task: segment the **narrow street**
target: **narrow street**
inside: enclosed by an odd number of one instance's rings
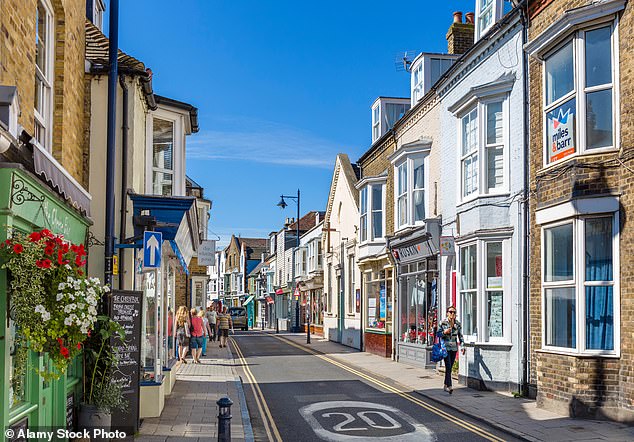
[[[423,441],[444,440],[449,441],[514,440],[507,435],[425,399],[415,393],[409,392],[388,380],[374,377],[296,344],[283,336],[253,330],[248,332],[237,332],[233,337],[232,350],[237,360],[241,362],[241,372],[255,440],[262,441],[332,441],[355,440],[397,441]]]

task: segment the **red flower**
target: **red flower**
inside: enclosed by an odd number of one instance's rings
[[[61,237],[58,236],[54,238],[55,242],[58,246],[62,246],[63,242],[63,239],[62,241]]]
[[[49,256],[53,254],[54,250],[54,246],[47,246],[44,251],[45,254]]]
[[[79,342],[78,344],[77,342],[77,349],[80,350],[81,350],[81,345],[83,345]]]
[[[23,252],[23,250],[24,250],[22,245],[18,243],[13,246],[13,249],[14,253],[19,254]]]
[[[83,256],[87,255],[83,244],[80,244],[78,248],[77,254],[81,256]]]
[[[12,240],[8,239],[3,243],[6,245],[10,245],[11,241]]]
[[[92,330],[89,329],[87,332],[87,336],[90,337],[91,337],[92,333]]]
[[[70,353],[67,347],[61,346],[60,351],[60,352],[67,360],[69,357]]]
[[[64,254],[62,250],[59,250],[58,253],[57,261],[60,266],[67,264],[71,261],[63,259],[64,255]]]
[[[70,247],[70,249],[73,251],[71,252],[77,253],[79,249],[77,245],[73,244]]]
[[[43,265],[41,260],[36,260],[36,264],[35,262],[36,267],[41,268],[43,268]]]
[[[51,231],[47,229],[43,229],[40,233],[42,236],[50,238],[53,238],[53,235]]]
[[[68,244],[69,243],[65,243],[62,245],[62,249],[64,254],[68,253],[68,252],[70,248]]]
[[[34,232],[29,235],[30,242],[36,242],[41,240],[41,234],[37,232]]]
[[[81,270],[77,270],[77,273],[81,276],[83,276],[84,272]]]
[[[79,267],[82,267],[86,262],[86,261],[81,259],[81,255],[78,254],[75,259],[75,265]]]
[[[51,268],[52,264],[52,261],[49,259],[45,259],[40,263],[42,264],[42,268]]]
[[[61,345],[60,346],[63,344],[63,340],[61,338],[57,338],[57,342]]]

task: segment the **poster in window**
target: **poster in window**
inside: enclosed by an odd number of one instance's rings
[[[549,163],[556,161],[575,153],[576,148],[575,143],[575,121],[574,116],[576,100],[572,100],[547,113],[547,142]]]
[[[379,313],[380,315],[379,320],[381,321],[385,321],[386,319],[386,292],[385,288],[381,288],[380,290],[379,307]]]
[[[367,305],[370,307],[376,307],[376,298],[372,297],[373,298],[369,298],[368,301],[369,304]]]
[[[355,309],[356,313],[360,313],[360,304],[361,298],[360,289],[356,289],[355,294]]]
[[[503,299],[502,292],[491,292],[489,299],[489,336],[494,337],[502,337],[503,307]]]

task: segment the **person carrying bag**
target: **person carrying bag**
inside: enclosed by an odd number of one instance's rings
[[[453,393],[452,382],[452,370],[456,357],[458,349],[458,342],[462,345],[464,342],[461,324],[456,318],[456,310],[455,306],[449,306],[447,309],[447,318],[442,321],[439,327],[439,334],[441,335],[441,339],[446,349],[446,356],[444,357],[445,367],[445,380],[443,390],[451,394]],[[462,347],[462,354],[465,354],[465,349]]]

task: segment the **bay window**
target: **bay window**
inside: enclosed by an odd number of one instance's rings
[[[614,83],[617,75],[614,57],[614,27],[610,24],[582,30],[577,32],[544,57],[544,98],[545,146],[544,163],[549,164],[576,154],[589,153],[598,149],[607,149],[616,148],[615,126],[616,118]]]
[[[579,217],[543,227],[543,269],[542,274],[544,337],[544,348],[561,349],[565,351],[606,354],[615,354],[616,309],[615,270],[617,266],[618,250],[618,214]]]
[[[46,148],[50,152],[52,148],[52,129],[53,97],[52,93],[54,60],[54,36],[52,7],[48,1],[39,0],[36,7],[35,46],[36,50],[35,57],[35,82],[34,105],[34,137],[42,147]]]
[[[427,156],[419,155],[405,158],[402,163],[397,165],[395,169],[396,175],[396,208],[397,212],[396,223],[397,229],[407,226],[414,225],[424,221],[426,214],[426,200],[425,196],[427,168],[426,160]]]
[[[360,218],[359,239],[361,243],[372,241],[382,240],[384,236],[384,194],[386,177],[374,177],[363,179],[357,186],[360,190]]]
[[[505,342],[509,334],[506,329],[509,325],[506,320],[509,304],[505,298],[510,292],[507,288],[505,265],[509,240],[488,238],[478,240],[469,244],[461,245],[459,253],[459,272],[460,276],[459,299],[459,318],[462,324],[464,335],[477,342]]]
[[[467,199],[482,194],[491,194],[503,192],[506,187],[505,178],[506,174],[505,167],[506,134],[505,121],[505,100],[498,99],[479,103],[465,114],[460,121],[461,136],[460,157],[460,179],[461,199]]]

